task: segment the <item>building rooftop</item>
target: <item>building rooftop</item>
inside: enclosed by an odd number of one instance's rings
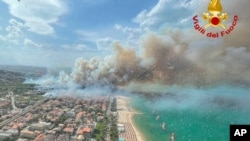
[[[35,139],[35,141],[44,141],[45,139],[45,134],[42,134],[38,135]]]
[[[77,134],[79,135],[83,135],[85,133],[91,133],[92,129],[87,127],[84,128],[80,130],[79,130]]]
[[[75,128],[67,127],[66,128],[65,127],[63,131],[69,133],[73,133],[74,129]]]

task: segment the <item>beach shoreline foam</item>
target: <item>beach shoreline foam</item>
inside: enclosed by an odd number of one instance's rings
[[[131,107],[129,97],[121,96],[117,96],[117,105],[118,119],[118,123],[123,124],[124,124],[125,128],[125,132],[121,133],[120,136],[124,138],[127,141],[146,141],[146,139],[145,137],[138,128],[135,123],[134,119],[135,114],[143,114],[136,111],[132,108]]]

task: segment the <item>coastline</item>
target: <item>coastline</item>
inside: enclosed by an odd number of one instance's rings
[[[130,118],[132,125],[136,134],[137,140],[138,141],[147,141],[146,138],[140,130],[138,128],[140,127],[137,127],[136,123],[135,125],[135,121],[134,118],[135,114],[132,114]]]
[[[138,128],[135,123],[134,119],[135,114],[143,114],[136,111],[131,107],[129,97],[121,96],[117,96],[117,105],[118,119],[118,123],[120,123],[124,124],[125,128],[125,132],[120,134],[121,138],[122,137],[127,141],[146,141],[146,139],[145,137],[142,133]]]

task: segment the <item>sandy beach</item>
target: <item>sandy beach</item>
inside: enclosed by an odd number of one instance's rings
[[[124,96],[117,96],[117,105],[118,119],[118,123],[124,124],[125,130],[125,132],[121,133],[120,136],[124,138],[127,141],[146,141],[144,136],[143,135],[138,129],[134,123],[133,120],[133,116],[136,114],[142,114],[135,111],[131,108],[129,102],[129,98]]]

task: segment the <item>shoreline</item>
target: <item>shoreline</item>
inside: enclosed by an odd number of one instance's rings
[[[129,97],[123,96],[116,96],[117,100],[117,105],[118,119],[118,123],[120,123],[124,124],[125,128],[125,132],[121,133],[119,136],[123,137],[126,141],[146,141],[146,139],[142,132],[137,127],[133,118],[134,118],[135,114],[143,114],[136,111],[131,107]]]
[[[131,122],[135,132],[136,133],[137,141],[147,141],[145,135],[141,132],[142,131],[137,128],[139,128],[136,124],[134,118],[135,114],[132,114],[130,117]]]

